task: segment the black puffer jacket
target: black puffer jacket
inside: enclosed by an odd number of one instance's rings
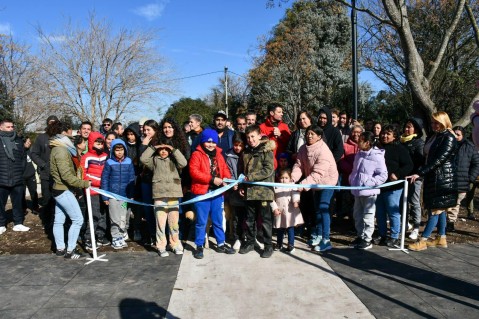
[[[459,192],[465,192],[469,191],[469,184],[475,181],[479,174],[479,154],[474,145],[468,140],[464,138],[462,141],[458,142],[457,163],[457,187]]]
[[[332,153],[335,159],[336,163],[338,163],[344,153],[344,149],[342,137],[340,132],[337,128],[332,126],[332,114],[329,108],[325,107],[319,109],[318,114],[325,113],[327,117],[327,124],[322,128],[324,133],[324,140],[328,146]]]
[[[457,152],[457,141],[454,135],[447,130],[434,134],[435,139],[432,143],[427,156],[425,165],[419,168],[418,175],[424,178],[423,189],[423,200],[425,208],[430,209],[434,209],[447,208],[456,206],[458,193],[457,188],[457,166],[455,157]]]
[[[5,150],[5,146],[0,142],[0,186],[7,187],[12,187],[20,185],[23,185],[24,181],[23,178],[23,174],[25,169],[26,161],[26,154],[23,142],[24,141],[14,133],[11,138],[17,149],[13,149],[13,153],[14,161],[7,157],[7,154]]]
[[[424,145],[424,141],[422,138],[423,134],[422,129],[422,120],[414,118],[410,118],[406,121],[406,125],[409,121],[414,127],[414,131],[416,136],[410,140],[405,142],[400,143],[405,146],[408,150],[411,158],[413,162],[414,166],[412,173],[415,174],[419,168],[424,164],[425,158],[423,153]]]

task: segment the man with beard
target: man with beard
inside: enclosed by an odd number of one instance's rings
[[[217,146],[221,148],[223,157],[226,159],[225,153],[233,147],[233,140],[234,132],[226,127],[227,116],[224,111],[218,111],[214,116],[213,123],[210,127],[218,133],[218,141]],[[195,150],[198,145],[201,138],[202,132],[199,137],[193,142],[192,146],[192,150]]]

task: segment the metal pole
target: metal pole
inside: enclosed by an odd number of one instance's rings
[[[356,1],[352,0],[351,20],[352,26],[352,68],[353,104],[353,118],[357,120],[358,118],[358,74],[357,51],[357,20]]]
[[[225,98],[225,108],[226,116],[229,117],[228,113],[228,82],[227,77],[228,67],[225,66],[224,69],[224,80]]]

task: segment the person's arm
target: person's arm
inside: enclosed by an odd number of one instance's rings
[[[456,141],[453,135],[450,134],[441,138],[443,139],[436,145],[437,149],[433,152],[438,155],[432,158],[431,153],[431,149],[428,157],[429,163],[419,168],[418,175],[422,177],[441,166],[448,160],[456,148]]]
[[[111,166],[107,160],[103,169],[101,178],[100,187],[102,189],[107,191],[111,191],[110,182],[111,170]],[[109,202],[109,198],[107,196],[101,195],[104,202]]]
[[[90,185],[90,181],[86,180],[82,180],[77,177],[74,173],[74,169],[70,166],[73,165],[69,152],[65,151],[64,153],[57,152],[55,155],[57,166],[58,171],[59,175],[64,183],[69,187],[84,188],[88,188]]]
[[[472,143],[470,144],[472,155],[469,170],[469,181],[470,183],[474,183],[479,175],[479,153],[475,148],[473,144]]]
[[[40,135],[35,141],[31,147],[30,156],[32,160],[40,169],[44,169],[46,167],[47,163],[41,158],[42,150],[41,151],[42,145],[41,146],[42,139]]]
[[[154,170],[154,156],[153,156],[156,150],[152,147],[147,147],[142,153],[140,158],[140,162],[146,167],[151,170]]]
[[[187,166],[187,161],[185,157],[181,152],[181,151],[177,149],[173,149],[172,154],[173,155],[175,159],[177,164],[177,168],[180,169],[181,169]]]

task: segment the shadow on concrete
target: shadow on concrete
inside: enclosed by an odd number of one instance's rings
[[[120,314],[120,318],[125,319],[145,319],[156,318],[154,319],[163,318],[169,318],[174,319],[179,318],[169,313],[165,309],[154,302],[145,302],[144,300],[133,298],[126,298],[121,301],[119,307]]]

